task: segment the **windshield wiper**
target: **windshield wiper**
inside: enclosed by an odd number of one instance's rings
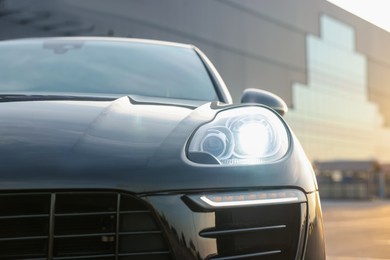
[[[104,97],[88,96],[84,96],[62,95],[41,95],[31,94],[33,95],[25,94],[0,94],[0,102],[8,102],[29,101],[47,101],[66,100],[70,100],[91,101],[111,101],[115,99],[117,98],[109,97]]]

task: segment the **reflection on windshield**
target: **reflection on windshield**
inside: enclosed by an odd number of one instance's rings
[[[45,49],[54,50],[52,51],[56,54],[63,54],[71,50],[76,50],[82,47],[85,41],[79,40],[75,41],[65,40],[67,41],[61,40],[51,40],[43,43],[43,48]]]
[[[202,62],[192,48],[136,42],[108,41],[104,42],[100,41],[64,40],[55,39],[53,40],[37,40],[6,42],[0,44],[0,93],[21,93],[25,92],[34,93],[84,93],[128,95],[134,94],[138,95],[200,100],[217,100],[213,84]]]

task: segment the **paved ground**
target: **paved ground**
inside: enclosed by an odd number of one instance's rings
[[[324,218],[327,258],[329,260],[390,260],[390,201],[322,201],[322,205]]]

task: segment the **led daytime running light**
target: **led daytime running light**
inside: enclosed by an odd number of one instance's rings
[[[305,195],[301,192],[297,190],[278,190],[276,191],[261,191],[249,192],[235,193],[213,194],[200,196],[200,200],[207,204],[207,205],[215,208],[224,207],[245,206],[262,205],[275,204],[296,203],[306,201]]]

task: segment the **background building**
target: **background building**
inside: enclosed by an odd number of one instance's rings
[[[239,102],[242,91],[246,88],[262,88],[280,95],[290,107],[290,111],[286,116],[287,121],[292,125],[310,158],[314,160],[331,160],[335,159],[364,160],[376,159],[382,162],[390,162],[390,101],[390,53],[387,49],[390,44],[390,34],[324,0],[180,0],[159,1],[147,0],[34,0],[0,0],[0,39],[42,36],[85,35],[102,35],[146,38],[191,43],[202,49],[214,63],[229,87],[235,101]]]

